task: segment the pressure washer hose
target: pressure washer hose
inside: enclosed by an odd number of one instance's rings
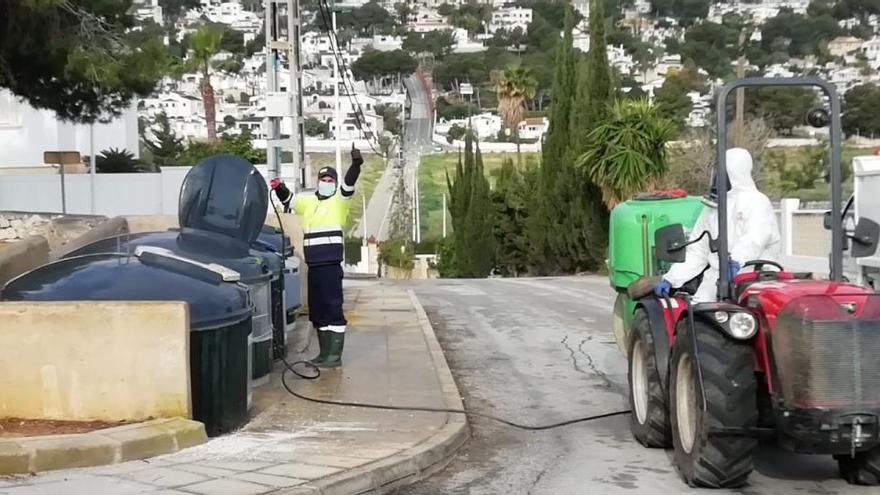
[[[304,395],[292,389],[287,381],[287,373],[290,372],[303,379],[312,380],[320,378],[320,369],[315,365],[307,361],[297,361],[290,363],[280,354],[285,368],[282,372],[281,377],[282,384],[288,393],[302,400],[321,404],[348,407],[358,407],[371,409],[397,411],[434,412],[457,414],[487,419],[518,429],[529,431],[540,431],[554,429],[575,424],[628,414],[630,410],[622,410],[572,419],[560,422],[543,425],[528,425],[515,422],[489,414],[462,409],[403,405],[398,406],[390,405],[320,399]],[[278,222],[282,237],[282,267],[286,259],[284,227],[270,190],[270,201]],[[312,372],[302,373],[294,369],[295,365],[301,365]]]

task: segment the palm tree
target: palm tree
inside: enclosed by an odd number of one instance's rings
[[[145,167],[143,163],[135,157],[133,153],[125,149],[110,148],[102,151],[96,158],[96,173],[136,173],[145,171]]]
[[[210,80],[211,59],[219,50],[223,32],[222,28],[212,25],[206,25],[191,34],[189,41],[189,48],[191,52],[189,61],[192,68],[201,72],[202,76],[200,90],[205,110],[205,116],[208,132],[208,138],[212,140],[216,139],[216,106],[214,90]]]
[[[617,100],[610,108],[608,117],[588,134],[586,151],[579,157],[578,164],[601,189],[604,203],[610,208],[653,185],[668,170],[666,144],[674,133],[674,122],[662,115],[660,110],[645,99]]]
[[[519,64],[514,64],[501,71],[492,72],[492,87],[497,96],[498,104],[497,110],[505,127],[511,131],[516,142],[518,163],[521,163],[521,156],[518,129],[519,124],[523,119],[525,108],[525,103],[535,97],[538,85],[537,81],[531,74],[529,69]]]

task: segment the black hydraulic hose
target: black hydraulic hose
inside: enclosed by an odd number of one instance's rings
[[[357,407],[382,410],[423,412],[437,412],[453,414],[460,414],[487,419],[515,428],[530,431],[540,431],[554,429],[579,423],[588,422],[615,416],[630,414],[630,410],[621,410],[595,415],[583,417],[545,425],[525,425],[488,414],[461,409],[415,406],[400,406],[319,399],[300,394],[291,388],[287,381],[287,373],[290,372],[304,379],[311,380],[317,379],[320,375],[320,369],[315,365],[307,361],[298,361],[291,363],[284,358],[283,353],[279,353],[285,367],[281,375],[282,386],[293,396],[303,400],[315,403],[347,407]],[[282,240],[282,249],[284,246],[284,230],[280,215],[270,194],[270,200],[281,230]],[[311,369],[314,373],[304,374],[294,369],[294,365],[299,364]]]
[[[687,305],[688,317],[688,324],[691,331],[691,336],[694,348],[694,365],[697,371],[697,376],[699,384],[702,407],[703,412],[708,411],[708,405],[706,396],[701,364],[700,359],[699,344],[693,311],[693,304],[689,295],[684,294],[680,297],[684,299]]]
[[[518,423],[492,415],[463,409],[402,405],[400,406],[319,399],[303,395],[293,390],[287,382],[287,372],[289,371],[302,378],[312,380],[320,377],[320,371],[317,366],[306,361],[299,361],[291,363],[282,358],[285,368],[282,372],[281,377],[282,384],[288,393],[300,399],[321,404],[350,407],[358,407],[372,409],[400,411],[437,412],[455,414],[460,414],[487,419],[515,428],[530,431],[540,431],[553,429],[580,423],[587,422],[630,413],[630,410],[623,410],[583,417],[545,425],[527,425]],[[295,370],[293,365],[301,364],[314,370],[314,374],[304,374]]]

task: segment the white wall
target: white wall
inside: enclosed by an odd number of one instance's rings
[[[183,180],[191,167],[163,167],[159,173],[116,174],[94,174],[94,210],[92,210],[92,177],[88,174],[65,174],[65,193],[67,214],[90,214],[110,216],[125,215],[177,215],[179,194]],[[61,175],[3,175],[0,181],[0,211],[12,211],[62,213]],[[291,164],[282,164],[282,177],[290,183],[295,175]],[[255,166],[266,179],[267,165]]]
[[[17,100],[11,105],[0,105],[0,130],[0,167],[27,167],[43,165],[43,151],[78,151],[84,155],[90,154],[90,125],[61,122],[52,111],[36,109],[24,102]],[[119,117],[106,124],[98,123],[94,125],[95,153],[110,148],[126,149],[139,157],[137,117],[136,107],[133,103],[130,108]],[[0,89],[0,98],[8,98],[8,93]]]

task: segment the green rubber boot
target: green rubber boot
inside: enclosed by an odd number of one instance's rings
[[[319,355],[309,361],[312,365],[321,366],[326,361],[330,350],[330,334],[333,332],[327,331],[317,330],[317,338],[319,346]]]
[[[326,359],[318,366],[322,368],[336,368],[341,366],[342,362],[341,358],[344,346],[345,334],[344,332],[329,332],[325,332],[329,334],[329,352]]]

